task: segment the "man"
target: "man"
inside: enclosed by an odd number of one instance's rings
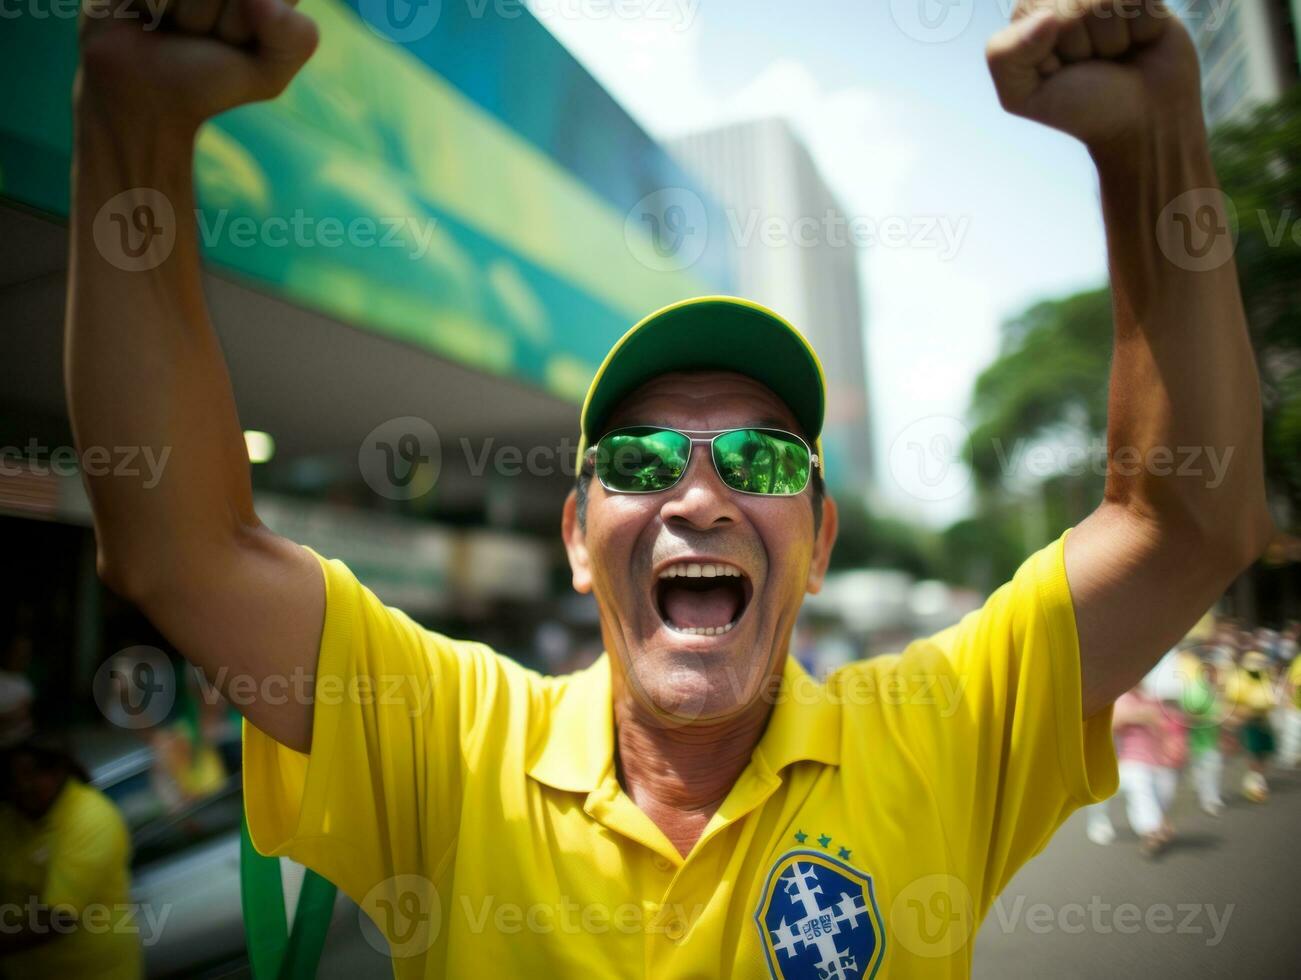
[[[0,977],[77,977],[128,980],[141,976],[141,948],[130,918],[128,860],[130,843],[126,825],[113,803],[88,784],[87,777],[58,738],[37,733],[0,754],[3,793],[0,804],[0,910]]]
[[[1208,816],[1219,817],[1224,808],[1221,792],[1223,757],[1220,747],[1221,735],[1221,724],[1225,711],[1220,684],[1219,661],[1213,656],[1198,660],[1195,670],[1181,698],[1181,707],[1188,719],[1188,746],[1192,776],[1200,807]]]
[[[1226,699],[1231,706],[1237,735],[1247,757],[1247,769],[1242,782],[1242,794],[1251,802],[1262,803],[1268,800],[1268,785],[1265,773],[1276,746],[1271,715],[1277,704],[1273,675],[1269,658],[1264,653],[1253,649],[1243,654],[1240,665],[1230,673],[1225,689]]]
[[[1119,697],[1113,707],[1113,730],[1118,761],[1119,786],[1124,796],[1128,821],[1140,841],[1140,849],[1145,857],[1153,857],[1174,839],[1174,827],[1169,818],[1177,787],[1186,730],[1168,707],[1146,687],[1146,681]]]
[[[69,398],[78,444],[172,446],[165,476],[149,491],[124,479],[90,478],[102,576],[140,606],[186,656],[223,684],[249,677],[263,697],[233,698],[246,718],[246,799],[254,843],[318,869],[364,905],[388,936],[398,975],[696,976],[966,976],[973,930],[999,891],[1074,808],[1115,791],[1109,709],[1262,549],[1271,530],[1263,495],[1257,379],[1231,262],[1200,272],[1166,258],[1157,240],[1165,205],[1188,191],[1215,187],[1200,110],[1197,61],[1186,31],[1160,5],[1026,1],[988,47],[991,70],[1005,107],[1082,139],[1098,164],[1117,303],[1106,497],[1089,518],[1036,556],[975,615],[899,656],[853,665],[822,687],[785,655],[803,595],[820,587],[836,533],[836,506],[823,492],[817,448],[825,399],[817,359],[787,323],[753,303],[715,298],[675,305],[642,321],[606,358],[581,412],[584,468],[562,518],[575,589],[596,595],[607,654],[585,673],[546,680],[481,647],[435,636],[377,601],[347,570],[271,533],[257,521],[229,380],[203,304],[195,230],[183,224],[168,260],[151,273],[122,273],[96,255],[90,219],[108,197],[142,185],[166,194],[179,215],[189,211],[194,130],[214,112],[278,94],[315,47],[312,23],[279,0],[177,0],[171,32],[145,34],[126,22],[85,21],[77,97],[67,364]],[[1192,445],[1232,459],[1223,480],[1177,474],[1169,456]],[[285,701],[279,678],[314,675],[314,702]]]

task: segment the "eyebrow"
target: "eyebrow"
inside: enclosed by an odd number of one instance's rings
[[[787,422],[771,417],[764,417],[737,425],[725,427],[723,431],[736,428],[770,428],[785,431],[797,431]],[[666,421],[661,417],[652,416],[650,420],[625,422],[617,426],[608,427],[607,431],[612,428],[618,428],[639,427],[643,426],[676,429],[681,427]]]

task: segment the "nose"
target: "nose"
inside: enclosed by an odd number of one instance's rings
[[[661,517],[665,524],[689,527],[696,530],[706,530],[731,524],[739,520],[740,514],[735,495],[720,479],[713,465],[708,446],[699,445],[694,447],[687,469],[682,478],[667,494],[661,509]]]

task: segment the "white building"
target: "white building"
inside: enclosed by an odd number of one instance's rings
[[[735,258],[736,291],[778,311],[804,332],[819,354],[827,375],[829,393],[824,445],[831,462],[828,481],[843,492],[867,494],[873,475],[864,339],[864,309],[857,266],[859,255],[853,244],[848,218],[818,171],[808,151],[785,120],[771,119],[733,124],[688,135],[670,143],[669,148],[701,181],[724,211],[731,252]]]
[[[1201,59],[1203,98],[1208,122],[1213,126],[1230,119],[1239,118],[1259,104],[1276,100],[1298,79],[1297,50],[1297,1],[1293,0],[1181,0],[1175,5],[1192,32]]]

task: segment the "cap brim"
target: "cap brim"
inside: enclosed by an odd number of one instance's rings
[[[609,352],[591,384],[581,412],[582,448],[601,434],[612,412],[624,398],[655,376],[675,371],[696,370],[730,370],[755,379],[771,389],[790,409],[806,438],[815,443],[820,437],[825,409],[825,377],[815,352],[797,329],[776,313],[756,303],[735,297],[709,296],[678,302],[653,313],[631,328]]]

